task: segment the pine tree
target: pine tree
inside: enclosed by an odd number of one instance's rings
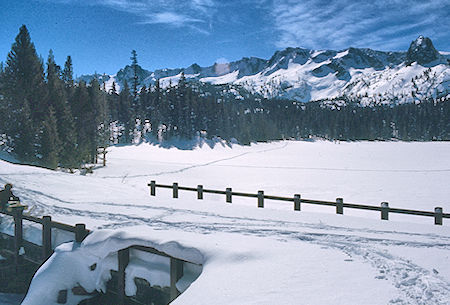
[[[31,161],[35,158],[34,151],[37,144],[36,139],[37,131],[43,120],[48,109],[45,107],[46,95],[46,89],[44,81],[44,74],[42,62],[37,55],[34,45],[31,41],[29,33],[25,25],[22,25],[16,38],[8,55],[2,78],[2,94],[8,106],[9,116],[9,120],[5,129],[10,136],[14,139],[14,150],[20,158],[27,161]]]
[[[137,99],[138,93],[138,69],[137,52],[134,50],[131,51],[132,55],[130,59],[132,60],[132,62],[131,66],[133,70],[133,92],[132,90],[133,98],[136,99]]]
[[[139,84],[138,67],[139,69],[137,58],[137,52],[134,50],[132,50],[132,55],[130,59],[132,60],[131,66],[133,70],[132,98],[131,109],[131,115],[133,119],[134,120],[139,117],[140,117],[140,112],[141,108],[138,89]]]
[[[31,111],[27,101],[25,100],[20,108],[16,110],[15,115],[10,119],[15,120],[16,132],[11,135],[13,139],[14,143],[14,151],[21,160],[25,162],[34,162],[36,159],[36,152],[37,134],[34,127],[31,115]]]
[[[47,62],[47,75],[48,97],[48,105],[54,109],[54,115],[56,119],[57,131],[61,145],[59,157],[59,162],[64,167],[76,167],[78,164],[74,155],[74,152],[76,148],[76,131],[73,117],[71,113],[67,99],[67,92],[65,88],[65,83],[61,76],[61,70],[54,60],[53,52],[50,50]],[[70,78],[70,73],[65,75]]]
[[[40,153],[42,156],[41,164],[46,167],[54,169],[58,166],[59,154],[61,146],[57,130],[57,124],[54,110],[50,106],[48,114],[44,121],[41,136],[41,140]]]
[[[92,131],[92,110],[89,95],[88,89],[85,82],[81,81],[75,88],[74,93],[72,100],[71,107],[71,111],[73,115],[77,132],[77,148],[76,152],[77,156],[77,160],[79,163],[88,162],[92,161],[91,151],[92,153],[92,146],[96,144],[92,143],[93,140],[93,132],[95,135],[95,131]]]
[[[20,105],[26,100],[28,102],[31,112],[37,121],[42,120],[44,116],[43,110],[40,103],[45,94],[44,77],[44,71],[42,63],[37,54],[34,45],[31,41],[29,33],[25,25],[20,28],[19,33],[16,38],[8,55],[5,70],[5,94],[13,99]]]
[[[125,143],[130,143],[131,139],[130,135],[133,129],[133,122],[131,109],[132,99],[129,88],[128,84],[125,80],[124,85],[122,90],[119,95],[119,99],[118,116],[119,121],[124,127],[122,142]]]
[[[64,68],[62,72],[62,79],[66,87],[66,89],[70,89],[74,87],[73,72],[72,61],[71,56],[67,56],[66,62],[65,63]]]

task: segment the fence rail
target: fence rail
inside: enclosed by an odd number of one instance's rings
[[[363,204],[345,203],[342,198],[336,198],[336,202],[330,201],[316,200],[301,198],[301,194],[296,194],[292,197],[287,197],[267,195],[261,190],[256,194],[232,191],[232,188],[228,188],[224,191],[220,190],[205,189],[202,184],[195,187],[191,187],[179,186],[176,182],[171,185],[157,184],[155,180],[152,180],[148,185],[150,188],[150,196],[156,196],[156,188],[172,189],[173,194],[173,198],[178,198],[179,190],[197,192],[197,198],[202,201],[203,197],[203,193],[207,193],[225,195],[227,203],[231,203],[233,196],[253,198],[257,198],[257,208],[264,208],[264,199],[274,200],[288,202],[294,202],[294,211],[300,211],[302,203],[308,204],[330,206],[336,207],[336,214],[343,214],[345,208],[376,211],[380,212],[382,220],[389,220],[389,213],[413,215],[433,217],[435,225],[443,225],[443,218],[450,218],[450,213],[443,213],[443,207],[435,207],[434,212],[430,211],[424,211],[408,209],[394,208],[389,207],[389,202],[382,202],[379,206],[375,206]]]

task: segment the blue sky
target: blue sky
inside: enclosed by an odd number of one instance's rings
[[[57,63],[63,65],[67,54],[72,56],[75,74],[105,73],[113,74],[130,62],[131,49],[137,50],[139,64],[147,69],[186,67],[194,63],[204,66],[212,65],[216,61],[237,60],[245,56],[268,58],[277,50],[290,46],[317,49],[344,49],[350,46],[371,48],[379,50],[406,50],[411,42],[420,34],[430,37],[438,50],[450,52],[450,0],[382,0],[378,1],[346,0],[336,1],[316,0],[109,0],[0,0],[0,62],[5,60],[20,26],[26,24],[39,54],[46,59],[49,49],[53,49]]]

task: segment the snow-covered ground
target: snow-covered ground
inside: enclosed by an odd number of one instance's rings
[[[193,267],[178,284],[181,291],[201,272],[199,276],[174,304],[447,304],[450,297],[450,221],[444,219],[444,226],[435,226],[433,218],[390,214],[390,221],[382,221],[378,212],[344,210],[345,215],[334,215],[336,209],[303,204],[301,212],[294,212],[292,204],[267,200],[264,209],[256,209],[256,200],[233,197],[233,204],[227,204],[223,195],[205,194],[205,200],[196,200],[196,193],[180,191],[179,199],[171,199],[171,190],[157,189],[157,196],[151,198],[147,184],[152,180],[165,184],[177,182],[181,185],[194,187],[200,183],[206,188],[223,190],[230,186],[235,191],[252,192],[263,190],[269,195],[291,196],[299,192],[303,198],[334,201],[339,196],[347,202],[377,205],[387,200],[391,207],[408,208],[432,211],[436,205],[443,207],[445,212],[450,211],[450,158],[450,143],[357,142],[353,143],[309,142],[284,141],[250,146],[206,146],[192,150],[165,149],[147,144],[109,148],[107,167],[95,170],[94,174],[85,176],[52,171],[0,161],[0,183],[11,182],[24,203],[34,207],[32,213],[38,216],[51,215],[54,220],[72,224],[82,222],[95,231],[78,247],[68,244],[61,246],[52,258],[36,275],[24,304],[51,304],[56,302],[57,291],[79,283],[88,290],[102,289],[110,269],[116,269],[114,252],[131,244],[149,245],[177,257],[202,264],[202,270]],[[165,262],[135,255],[126,274],[147,277],[152,284],[167,284],[167,271],[145,275],[145,267],[166,266]],[[25,231],[26,238],[39,242],[40,235],[36,228],[28,227]],[[11,223],[5,218],[1,224],[2,231],[11,231]],[[60,243],[69,237],[59,233],[55,237]],[[129,282],[127,290],[131,294],[135,287]],[[88,268],[95,263],[99,266],[93,272]]]

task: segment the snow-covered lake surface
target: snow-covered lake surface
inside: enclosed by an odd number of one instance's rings
[[[298,193],[303,198],[334,201],[339,196],[346,202],[377,205],[386,200],[393,207],[433,211],[436,206],[443,207],[445,213],[450,211],[450,143],[355,142],[347,143],[283,141],[249,146],[216,146],[212,149],[206,145],[192,150],[166,149],[146,144],[109,148],[107,166],[85,176],[52,171],[0,161],[0,183],[13,182],[15,192],[23,202],[33,207],[32,213],[38,216],[51,215],[54,220],[70,224],[84,223],[94,231],[78,248],[68,244],[62,245],[35,278],[24,304],[54,304],[58,291],[79,283],[88,290],[103,289],[107,270],[116,268],[113,252],[132,244],[148,245],[180,258],[202,264],[202,271],[194,268],[179,283],[180,290],[184,290],[191,280],[200,275],[172,304],[434,304],[448,304],[450,295],[450,220],[444,219],[444,226],[435,226],[433,218],[390,214],[390,221],[381,221],[379,212],[344,210],[344,215],[335,215],[335,208],[302,204],[302,212],[294,212],[292,204],[266,200],[264,209],[257,209],[256,199],[233,198],[233,204],[226,204],[224,195],[205,194],[204,200],[198,200],[195,192],[180,192],[180,198],[172,199],[170,189],[157,189],[157,197],[149,196],[148,184],[152,179],[160,183],[195,187],[201,183],[205,188],[225,190],[229,186],[235,191],[256,193],[259,189],[270,195],[291,196]],[[163,273],[144,274],[146,266],[162,266],[166,263],[137,257],[126,274],[147,277],[154,283],[165,283],[168,275]],[[40,243],[38,227],[29,227],[24,230],[26,238]],[[11,223],[5,218],[1,224],[2,231],[11,231]],[[61,242],[71,238],[58,232],[54,238]],[[88,271],[95,262],[98,266],[95,272]],[[134,288],[131,282],[126,291],[132,294]],[[69,299],[76,304],[76,298],[69,295]]]

